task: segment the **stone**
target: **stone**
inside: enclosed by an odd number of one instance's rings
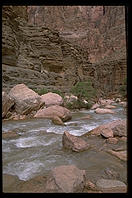
[[[99,104],[102,105],[109,105],[115,102],[113,101],[115,100],[107,99],[99,99]]]
[[[88,116],[81,117],[81,120],[84,120],[91,119],[91,115],[86,115]]]
[[[95,109],[99,108],[101,106],[97,103],[95,103],[91,108],[92,110]]]
[[[73,151],[77,152],[81,152],[86,150],[90,148],[88,147],[90,147],[88,143],[79,137],[77,137],[73,135],[66,131],[65,131],[62,137],[62,143],[63,147],[67,149],[71,149]]]
[[[122,132],[122,135],[125,135],[126,133],[127,132],[123,129],[127,128],[125,127],[126,125],[126,119],[118,119],[120,120],[115,120],[99,126],[94,129],[92,129],[92,130],[88,132],[88,134],[99,135],[100,135],[102,130],[108,128],[106,129],[111,129],[113,131],[113,135],[116,136],[120,131],[120,136]]]
[[[14,104],[14,100],[7,94],[5,93],[7,92],[2,92],[2,118],[6,117],[7,114],[10,109]]]
[[[121,101],[123,102],[118,103],[124,107],[127,107],[127,102],[123,101],[125,102]]]
[[[109,138],[105,141],[107,141],[107,143],[112,144],[117,144],[118,143],[118,139],[114,137],[113,138]]]
[[[124,136],[119,139],[125,142],[127,142],[127,137],[124,137]]]
[[[115,136],[119,136],[120,137],[125,136],[126,138],[127,134],[127,123],[125,119],[124,121],[122,121],[118,122],[115,126],[114,125],[112,130],[113,130],[114,137]]]
[[[54,116],[58,116],[62,121],[66,121],[71,119],[72,117],[71,112],[66,108],[61,106],[55,105],[42,109],[38,110],[36,114],[35,113],[34,117],[39,118],[39,117],[42,118],[40,117],[45,118],[51,118],[51,120]]]
[[[113,105],[106,105],[105,108],[108,109],[114,109],[117,108]]]
[[[37,110],[43,105],[41,102],[41,98],[37,93],[30,89],[24,84],[19,84],[15,86],[10,90],[9,95],[12,99],[14,99],[15,104],[14,108],[15,106],[15,111],[19,114],[28,114],[32,111]]]
[[[86,179],[86,175],[85,170],[81,170],[79,169],[74,165],[63,165],[56,167],[51,170],[51,176],[48,178],[46,186],[46,190],[50,192],[58,192],[69,193],[82,192],[84,188]]]
[[[106,114],[111,113],[109,114],[114,114],[115,112],[109,109],[97,108],[95,111],[95,113],[102,114]]]
[[[47,93],[43,95],[41,95],[41,101],[44,102],[46,107],[48,107],[52,105],[62,105],[63,103],[63,98],[59,95],[55,93],[50,92],[48,93]]]
[[[52,118],[52,122],[56,125],[62,125],[63,127],[64,124],[62,120],[60,120],[62,119],[57,116],[55,116]]]
[[[127,151],[118,151],[108,150],[108,154],[109,153],[115,156],[121,160],[126,161],[127,161]]]
[[[87,180],[85,185],[85,189],[86,188],[90,190],[96,190],[96,185],[92,182],[89,180]]]
[[[117,192],[119,193],[124,192],[124,194],[127,190],[127,187],[125,183],[121,181],[117,180],[109,179],[99,179],[98,181],[97,179],[96,186],[101,190],[103,190],[103,192],[109,192],[113,193]]]
[[[7,138],[11,139],[9,138],[15,138],[19,137],[19,134],[17,132],[13,131],[9,131],[7,132],[3,132],[2,135],[3,140],[4,139],[9,139]]]
[[[113,131],[112,130],[108,128],[103,128],[105,129],[102,129],[101,133],[100,133],[103,137],[108,138],[114,137],[113,136]]]

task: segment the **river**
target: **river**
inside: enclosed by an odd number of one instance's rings
[[[72,112],[72,120],[65,122],[65,126],[54,125],[51,120],[47,119],[32,119],[15,121],[4,121],[2,125],[2,129],[3,133],[5,132],[14,130],[18,132],[20,136],[16,138],[12,139],[2,139],[2,151],[3,169],[3,173],[14,175],[18,176],[20,180],[28,180],[38,175],[45,174],[54,167],[60,165],[74,164],[81,169],[84,169],[90,172],[94,170],[94,173],[96,176],[102,174],[102,171],[107,167],[113,167],[117,171],[122,171],[122,180],[126,182],[126,170],[124,173],[124,167],[126,167],[124,162],[120,163],[120,160],[115,159],[111,156],[103,152],[99,154],[94,150],[77,153],[70,151],[65,151],[62,147],[62,134],[67,131],[74,135],[79,136],[84,134],[94,128],[102,124],[109,122],[113,120],[122,119],[126,118],[126,114],[123,114],[123,109],[121,106],[117,105],[115,110],[115,114],[97,114],[92,110],[84,110],[76,112]],[[92,117],[89,119],[82,119],[83,117],[89,115]]]

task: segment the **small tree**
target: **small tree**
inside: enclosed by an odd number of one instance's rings
[[[78,82],[73,88],[72,86],[71,92],[80,99],[84,99],[89,100],[95,97],[96,95],[96,90],[93,88],[92,83],[90,80],[86,82]]]

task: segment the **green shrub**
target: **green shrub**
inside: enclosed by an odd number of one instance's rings
[[[83,101],[79,100],[74,100],[76,101],[66,103],[65,106],[66,108],[71,109],[79,109],[83,108],[90,109],[92,105],[90,102],[89,102],[85,104]]]
[[[50,92],[55,93],[61,96],[62,97],[64,97],[64,94],[59,90],[53,90]]]
[[[80,99],[83,98],[85,98],[87,101],[90,100],[96,96],[96,90],[93,88],[92,83],[90,80],[86,82],[78,82],[73,88],[72,86],[71,92]]]
[[[45,94],[49,92],[46,88],[38,89],[37,88],[33,88],[32,90],[39,94],[40,95],[41,95]]]

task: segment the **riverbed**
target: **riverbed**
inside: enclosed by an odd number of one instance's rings
[[[2,150],[3,170],[3,174],[16,175],[22,180],[26,181],[36,176],[45,174],[49,171],[56,166],[73,164],[81,169],[85,169],[89,173],[89,177],[93,179],[101,176],[108,167],[116,171],[123,182],[124,181],[126,184],[127,176],[127,170],[126,163],[120,161],[120,160],[105,152],[98,152],[94,149],[79,153],[64,150],[62,146],[62,136],[65,130],[74,135],[80,136],[102,124],[109,122],[113,120],[124,119],[127,117],[123,112],[123,107],[116,104],[115,114],[97,114],[92,110],[83,110],[75,112],[72,112],[72,120],[65,122],[65,126],[54,125],[51,120],[47,119],[33,119],[14,121],[4,121],[2,125],[2,129],[3,133],[5,132],[15,130],[19,135],[19,137],[11,139],[2,139]],[[103,144],[104,139],[100,139],[100,142],[95,138],[93,143],[91,139],[91,143],[93,145],[97,140],[99,144]],[[83,117],[87,116],[90,115],[90,119],[83,119]]]

